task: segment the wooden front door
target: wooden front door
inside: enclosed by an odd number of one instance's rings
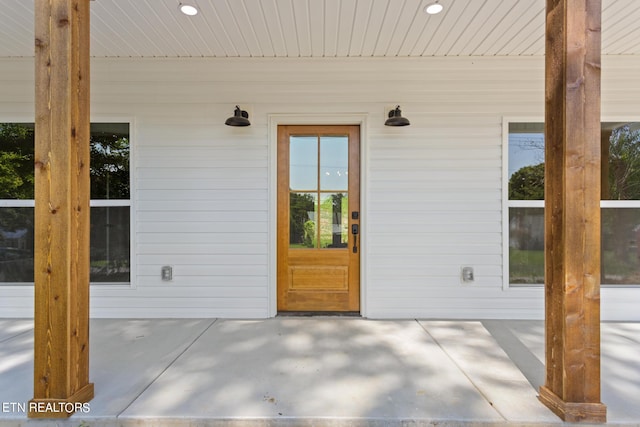
[[[278,311],[332,312],[359,312],[360,243],[359,170],[359,126],[278,126],[278,133],[278,289]]]

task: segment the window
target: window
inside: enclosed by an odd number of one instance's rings
[[[90,278],[92,283],[110,283],[121,284],[130,282],[130,228],[129,123],[92,123],[90,136],[91,152],[90,174],[91,178],[91,191]],[[34,125],[30,123],[0,123],[0,284],[33,284],[34,232]]]
[[[601,209],[602,247],[601,284],[606,285],[640,285],[640,123],[632,122],[616,123],[602,123],[602,194]],[[544,123],[508,123],[508,167],[505,184],[508,194],[508,214],[505,232],[508,236],[508,279],[510,285],[544,284]]]

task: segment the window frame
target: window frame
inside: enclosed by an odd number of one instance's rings
[[[134,203],[136,192],[134,174],[136,162],[135,137],[135,119],[131,117],[114,116],[112,117],[105,117],[91,118],[90,124],[107,123],[125,123],[129,125],[129,199],[90,199],[90,208],[97,207],[129,207],[129,213],[129,282],[90,282],[91,287],[103,289],[136,289],[134,278],[136,273],[135,234],[135,214]],[[0,208],[35,208],[35,199],[0,199]],[[33,288],[35,282],[7,282],[0,284],[0,289],[18,289]],[[34,118],[21,116],[15,117],[0,117],[0,123],[34,123]]]
[[[504,116],[502,126],[502,235],[503,257],[503,282],[502,286],[503,290],[518,289],[528,289],[543,288],[545,284],[516,284],[510,283],[509,233],[509,208],[545,208],[545,200],[509,200],[508,188],[509,180],[509,124],[514,123],[544,123],[544,117],[538,116],[526,116],[522,117],[514,116]],[[600,199],[600,209],[617,208],[635,208],[640,209],[640,200],[604,200]],[[640,118],[636,117],[601,117],[601,123],[620,122],[640,122]],[[640,283],[636,284],[611,284],[601,283],[601,287],[612,288],[636,288],[640,287]]]

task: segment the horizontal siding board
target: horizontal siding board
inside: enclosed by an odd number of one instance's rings
[[[411,239],[408,235],[404,242],[389,243],[381,247],[376,247],[372,242],[368,242],[371,246],[369,253],[372,257],[378,255],[389,256],[390,253],[405,252],[419,253],[422,262],[431,260],[434,255],[440,256],[447,255],[483,255],[489,253],[494,253],[501,250],[501,242],[493,244],[463,244],[455,243],[447,244],[433,239],[433,243],[430,243],[416,239]]]
[[[478,169],[462,171],[438,170],[405,169],[399,164],[392,167],[389,166],[384,169],[372,171],[370,175],[372,183],[382,182],[388,185],[393,185],[404,184],[417,186],[424,181],[435,181],[439,183],[444,182],[451,184],[454,183],[459,184],[471,181],[480,182],[486,182],[488,186],[494,183],[501,180],[500,171],[496,171],[491,169]],[[372,163],[371,170],[375,169],[376,165]]]
[[[501,300],[508,301],[514,305],[514,308],[526,308],[531,305],[530,300],[531,296],[523,296],[517,297],[511,294],[494,289],[488,289],[475,287],[465,286],[459,284],[456,286],[440,286],[436,287],[439,291],[439,299],[446,300],[459,298],[459,293],[462,289],[469,297],[457,304],[457,308],[466,308],[498,306],[502,304]],[[411,303],[405,296],[400,297],[387,289],[373,290],[371,291],[381,298],[386,298],[390,300],[393,305],[400,304],[407,304],[414,307],[418,304],[424,304],[428,306],[435,306],[434,302],[424,302],[430,297],[429,288],[424,287],[421,289],[416,289],[414,297],[417,299]],[[543,293],[541,288],[539,293]]]
[[[263,222],[202,222],[192,223],[181,221],[153,221],[137,222],[137,231],[143,233],[153,233],[151,232],[162,233],[168,232],[177,233],[226,233],[249,232],[262,233],[267,232],[268,227],[266,220]]]
[[[161,233],[137,233],[136,240],[138,245],[149,244],[149,245],[168,244],[198,244],[214,242],[218,244],[268,244],[268,236],[267,232],[261,233],[240,232],[234,233],[196,232],[188,233],[168,231]]]
[[[473,203],[469,201],[438,201],[430,197],[422,197],[416,194],[413,200],[406,200],[402,202],[402,213],[398,213],[397,205],[392,204],[389,200],[372,202],[369,207],[380,213],[396,213],[404,218],[406,213],[422,213],[426,211],[431,213],[444,212],[449,212],[462,213],[469,212],[475,214],[479,212],[501,212],[501,204],[498,202],[477,202]],[[428,207],[424,205],[428,203]],[[395,201],[392,203],[399,203]]]
[[[139,190],[182,190],[205,189],[232,190],[253,190],[260,189],[267,190],[267,185],[266,178],[264,181],[241,178],[225,178],[213,179],[205,178],[194,180],[195,179],[178,178],[170,179],[165,176],[160,179],[149,179],[141,178],[137,180],[137,186]]]
[[[396,79],[368,96],[377,97],[382,93],[394,90],[405,92],[430,93],[437,97],[452,94],[472,99],[476,93],[489,92],[504,95],[505,87],[513,86],[522,91],[533,91],[538,90],[543,79],[532,79],[525,75],[517,76],[506,81],[501,79],[495,74],[487,73],[483,76],[476,73],[470,73],[463,76],[448,75],[434,76],[427,82],[422,75],[413,80],[408,78]],[[273,93],[280,93],[295,99],[300,95],[299,91],[303,88],[309,95],[328,94],[336,95],[349,88],[370,87],[371,82],[366,80],[345,80],[336,75],[325,75],[314,81],[307,79],[300,81],[296,79],[284,80],[280,82],[252,80],[244,83],[245,89],[250,93],[259,93],[263,96]],[[220,81],[191,82],[186,81],[164,81],[162,92],[152,95],[155,102],[173,98],[179,103],[202,99],[208,94],[219,93],[222,99],[231,97],[236,87],[228,82],[223,86]],[[109,99],[114,96],[123,96],[127,101],[142,96],[146,96],[157,87],[158,82],[142,81],[124,90],[123,85],[118,82],[109,82],[96,88],[95,97]],[[322,87],[330,78],[334,79],[331,87]],[[455,87],[443,85],[455,81]]]
[[[34,108],[33,103],[28,101],[29,97],[24,96],[19,102],[7,103],[0,103],[0,114],[4,117],[20,117],[23,121],[25,117],[35,117]]]
[[[391,204],[401,204],[404,206],[413,203],[417,200],[428,200],[434,209],[442,208],[445,209],[450,206],[456,205],[471,206],[477,206],[479,210],[488,207],[495,209],[496,202],[499,210],[501,201],[501,192],[496,189],[483,191],[469,192],[466,187],[456,189],[451,188],[439,190],[435,188],[423,189],[416,189],[410,192],[401,192],[391,193],[387,195],[385,200],[379,200],[371,201],[369,207],[377,209],[383,209]]]
[[[433,212],[427,207],[423,207],[422,211],[418,212],[399,212],[398,209],[385,211],[386,217],[381,213],[371,214],[369,227],[378,226],[382,228],[387,227],[392,227],[398,230],[404,230],[411,231],[421,224],[437,223],[442,224],[471,224],[494,223],[499,223],[502,213],[498,210],[491,212],[461,212],[454,210],[448,212],[444,211]],[[382,217],[386,220],[382,222],[376,221],[376,216]]]
[[[126,318],[138,318],[142,319],[155,318],[217,318],[240,319],[257,319],[269,317],[269,312],[263,307],[255,308],[227,307],[213,302],[209,307],[187,307],[183,306],[147,307],[146,306],[138,307],[144,301],[137,301],[135,305],[117,306],[117,301],[111,299],[109,303],[97,306],[92,303],[90,310],[93,313],[101,313],[108,312],[110,316],[101,316],[103,317]]]
[[[181,265],[213,265],[236,266],[256,266],[267,265],[267,255],[245,254],[183,254],[174,253],[169,256],[162,254],[148,254],[138,254],[138,262],[146,264],[161,264],[168,259],[173,263]]]
[[[466,104],[463,108],[470,112],[486,107],[498,108],[513,101],[512,93],[516,88],[515,84],[511,89],[503,87],[501,91],[496,91],[491,94],[491,98],[487,100],[481,99],[488,94],[480,91],[472,93],[468,91],[454,92],[439,92],[434,89],[425,88],[417,91],[414,86],[408,84],[404,87],[396,87],[372,92],[368,86],[360,88],[360,101],[367,103],[383,103],[389,99],[397,99],[399,91],[407,92],[402,97],[406,103],[419,103],[426,98],[433,106],[434,111],[441,111],[445,109],[454,109],[462,104]],[[306,85],[289,85],[277,90],[267,91],[260,85],[256,85],[251,89],[256,92],[251,98],[251,103],[269,103],[273,98],[278,97],[289,99],[289,104],[307,104],[311,98],[321,103],[348,103],[353,99],[349,94],[349,90],[354,88],[350,85],[346,85],[340,89],[323,90],[319,88],[311,89]],[[217,102],[234,103],[237,98],[237,89],[230,89],[226,91],[218,90],[207,94],[197,91],[193,93],[156,93],[150,103],[172,104],[174,108],[193,100],[192,96],[199,96],[204,97],[198,102],[205,102],[214,96]],[[135,107],[142,95],[124,91],[120,93],[109,91],[102,93],[91,93],[96,102],[122,105],[126,109]],[[529,91],[520,93],[524,96],[541,101],[544,99],[538,93],[544,87],[536,84]],[[7,98],[17,101],[21,101],[20,94],[16,94]],[[314,88],[326,85],[314,84]],[[226,116],[232,115],[232,110]],[[226,117],[222,117],[222,124]]]
[[[265,305],[265,298],[250,298],[246,297],[230,298],[224,297],[208,298],[190,297],[186,296],[156,297],[154,293],[141,293],[140,299],[136,299],[122,305],[121,308],[129,307],[134,308],[136,303],[144,302],[145,308],[150,309],[156,308],[160,309],[182,307],[186,307],[190,309],[209,309],[213,307],[225,307],[228,309],[236,309],[240,310],[251,309],[259,309]],[[114,302],[107,298],[93,299],[90,307],[93,309],[108,308]]]
[[[268,192],[264,190],[252,190],[254,189],[242,190],[212,189],[184,189],[180,191],[173,193],[171,201],[179,203],[186,200],[197,201],[217,202],[232,201],[237,202],[250,201],[268,201]],[[138,194],[138,206],[143,205],[143,201],[157,202],[158,201],[166,201],[166,189],[160,189],[156,190],[148,189]]]
[[[381,172],[390,171],[395,173],[400,172],[412,175],[416,173],[425,174],[430,174],[442,171],[449,173],[457,173],[468,176],[484,170],[491,171],[495,168],[495,157],[492,159],[475,159],[437,158],[423,159],[414,157],[410,159],[401,160],[405,168],[400,168],[398,164],[391,162],[391,159],[371,159],[377,171]],[[392,159],[397,161],[400,159]]]
[[[199,200],[183,199],[170,201],[154,200],[137,201],[137,208],[139,212],[146,211],[156,212],[159,211],[183,211],[188,210],[192,212],[197,211],[229,211],[236,212],[240,209],[244,213],[254,211],[262,211],[266,212],[268,208],[267,200],[231,200],[227,199],[215,200]]]
[[[196,169],[205,169],[209,171],[213,170],[216,175],[242,174],[246,177],[258,177],[263,178],[266,173],[264,166],[266,158],[261,156],[254,160],[242,159],[243,155],[241,152],[233,152],[226,156],[219,156],[213,152],[209,155],[203,153],[197,157],[177,157],[168,155],[163,158],[144,156],[144,163],[139,170],[143,171],[145,169],[162,169],[170,173],[179,173],[183,175],[185,171],[190,171]]]
[[[160,146],[154,143],[147,145],[138,145],[137,149],[139,154],[145,159],[145,161],[154,159],[163,160],[169,159],[178,160],[182,159],[187,160],[201,160],[201,156],[211,157],[217,159],[222,159],[234,161],[240,160],[239,156],[244,160],[264,160],[268,158],[268,154],[267,150],[257,150],[252,146],[241,146],[237,145],[235,140],[230,145],[212,144],[209,140],[206,145],[198,147],[198,152],[184,149],[191,146],[193,136],[188,140],[182,138],[179,146]],[[263,163],[258,166],[265,166]],[[155,139],[155,141],[159,140],[160,138]],[[170,132],[170,129],[165,130]]]
[[[449,223],[440,223],[436,222],[421,225],[419,232],[432,234],[439,233],[451,233],[449,234],[476,232],[482,229],[497,232],[501,232],[501,225],[494,222],[476,223],[469,222],[462,224],[453,222]],[[366,227],[369,233],[380,233],[395,234],[394,239],[401,239],[405,236],[402,233],[409,235],[415,227],[415,225],[403,226],[394,226],[378,225],[374,227],[370,224]]]
[[[138,167],[137,172],[139,178],[147,180],[175,177],[184,180],[235,180],[243,182],[253,182],[267,179],[268,173],[267,168],[236,167],[238,168],[227,167],[206,166],[195,162],[191,167],[186,167],[158,165],[154,165],[153,162],[145,162],[144,166]],[[201,162],[206,162],[206,159]]]
[[[263,284],[256,285],[237,283],[232,286],[227,282],[222,280],[210,281],[204,281],[200,278],[195,277],[191,277],[181,287],[184,295],[196,293],[202,298],[215,298],[234,299],[238,298],[263,299],[267,299],[267,292]],[[150,296],[157,298],[171,298],[175,292],[167,282],[158,283],[150,281],[141,280],[139,291],[139,297],[146,298]]]
[[[15,307],[21,307],[23,301],[32,302],[34,294],[32,285],[28,284],[19,284],[15,285],[3,285],[0,289],[2,292],[3,297],[0,301],[0,307],[11,307],[15,303]]]
[[[217,223],[258,222],[262,221],[267,222],[268,216],[266,211],[258,211],[250,210],[246,211],[230,210],[219,211],[215,210],[206,211],[190,209],[190,203],[184,203],[182,209],[173,211],[168,210],[148,211],[139,211],[136,219],[140,222],[163,222],[167,223],[172,222],[177,222],[181,223],[186,222],[200,223],[204,222],[209,223],[213,222]]]
[[[429,245],[438,247],[445,244],[458,246],[471,245],[502,244],[502,236],[500,232],[493,233],[477,231],[473,233],[469,233],[459,234],[415,231],[412,235],[407,235],[403,241],[396,240],[396,233],[386,233],[378,232],[373,235],[367,236],[367,241],[370,246],[369,251],[375,250],[379,248],[416,244]]]
[[[92,286],[92,315],[100,317],[263,317],[269,316],[270,268],[276,257],[271,251],[271,168],[274,150],[270,143],[270,115],[303,113],[311,117],[327,114],[355,114],[367,117],[363,143],[363,270],[366,315],[370,317],[485,317],[541,318],[543,314],[543,289],[503,289],[502,210],[502,117],[544,117],[544,57],[495,57],[405,58],[292,58],[174,59],[92,58],[92,116],[101,120],[131,119],[134,160],[132,197],[135,263],[131,287]],[[640,110],[640,57],[603,57],[602,116],[627,118]],[[0,120],[33,120],[33,59],[0,59]],[[603,289],[603,318],[638,318],[639,291]],[[0,316],[32,316],[33,287],[0,287]],[[223,124],[236,104],[249,111],[252,127],[236,129]],[[383,124],[389,109],[399,104],[412,126],[394,129]],[[392,39],[379,46],[359,46],[362,37],[354,33],[354,50],[403,49]],[[460,267],[473,266],[477,280],[471,285],[460,284]],[[173,266],[173,281],[163,282],[159,272],[163,265]],[[463,51],[474,48],[467,39],[454,45]],[[525,38],[514,41],[514,48],[529,41]],[[496,41],[496,51],[506,46]],[[262,49],[253,40],[251,49]],[[307,39],[305,49],[313,49]]]
[[[474,161],[495,161],[496,154],[496,150],[499,150],[499,145],[492,149],[469,147],[440,147],[431,142],[418,143],[410,147],[412,151],[413,155],[411,159],[422,159],[426,162],[436,162],[445,158],[449,163],[449,165],[457,160],[469,162]],[[370,160],[373,161],[379,160],[384,161],[407,161],[407,154],[402,152],[401,148],[397,146],[385,147],[378,143],[375,153],[371,153]],[[458,150],[464,150],[465,158],[460,159]]]
[[[399,269],[390,264],[378,267],[376,276],[369,279],[368,284],[374,289],[390,279],[394,280],[406,278],[424,280],[427,278],[448,278],[455,277],[460,278],[460,264],[457,262],[452,264],[429,264],[409,265]],[[502,273],[501,265],[473,265],[477,275],[484,275],[494,277],[499,277]],[[414,282],[406,282],[420,288],[423,288],[422,283],[417,284]]]
[[[381,81],[381,75],[390,70],[401,71],[403,79],[429,84],[435,79],[454,82],[466,78],[480,82],[483,76],[497,81],[497,72],[507,68],[511,73],[504,77],[509,80],[525,80],[530,77],[544,79],[544,57],[519,58],[497,57],[487,58],[475,57],[459,58],[297,58],[293,59],[271,58],[184,59],[146,59],[136,58],[115,60],[100,58],[93,58],[92,76],[100,81],[115,82],[126,84],[171,81],[185,81],[197,84],[201,82],[216,81],[229,85],[240,84],[250,81],[272,83],[293,81],[311,83],[329,79],[350,82],[367,82],[376,84]],[[615,57],[604,57],[603,64],[610,66],[606,61],[621,61]],[[426,71],[430,71],[429,79],[423,78]],[[22,60],[26,63],[33,63],[33,58]],[[624,69],[624,62],[617,65]],[[191,66],[185,67],[186,60]],[[160,62],[163,67],[156,67]]]
[[[446,182],[435,180],[429,180],[421,182],[404,182],[403,189],[409,194],[413,194],[413,192],[426,191],[433,191],[437,194],[443,191],[448,191],[459,195],[462,199],[466,193],[484,191],[488,189],[496,189],[502,186],[501,180],[493,179],[484,181],[474,180],[470,180],[466,182]],[[399,187],[396,183],[370,179],[370,187],[377,191],[384,191],[391,192]]]
[[[152,244],[138,244],[137,249],[142,253],[150,255],[170,255],[174,254],[189,255],[257,255],[264,254],[267,248],[265,244],[216,243],[214,239],[212,243],[167,244],[161,245],[156,243]]]
[[[207,293],[214,296],[228,296],[251,295],[263,297],[267,297],[268,292],[263,278],[259,276],[214,276],[189,274],[189,271],[182,268],[180,281],[182,290],[188,291],[192,288],[204,288],[196,290],[199,295],[203,296]],[[156,272],[158,274],[150,275],[139,275],[137,283],[139,287],[152,287],[158,291],[168,295],[173,295],[173,283],[161,280],[160,274]]]
[[[224,280],[225,277],[250,277],[257,276],[263,278],[265,284],[268,270],[268,265],[252,265],[248,264],[240,266],[236,265],[208,264],[183,264],[175,263],[175,258],[166,255],[159,263],[144,263],[139,266],[137,270],[140,276],[158,276],[162,266],[167,265],[173,266],[175,274],[173,283],[174,291],[181,293],[181,291],[176,290],[180,283],[180,277],[185,276],[206,276],[219,281]]]
[[[499,265],[502,259],[500,254],[475,254],[467,253],[463,255],[457,254],[445,254],[447,253],[432,254],[408,255],[406,251],[399,250],[396,252],[391,252],[371,254],[369,258],[374,267],[370,267],[371,274],[375,277],[378,269],[383,269],[385,265],[395,268],[403,268],[407,266],[422,266],[426,268],[430,265],[436,265],[440,264],[447,265],[460,265],[461,261],[471,264],[490,265]]]

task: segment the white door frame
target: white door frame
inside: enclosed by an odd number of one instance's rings
[[[309,113],[289,114],[268,114],[269,179],[269,203],[268,272],[269,276],[268,309],[269,317],[275,317],[277,313],[277,153],[278,125],[360,125],[360,250],[360,313],[362,317],[367,317],[366,295],[367,289],[366,270],[367,250],[366,239],[367,193],[366,189],[367,183],[367,123],[368,113]]]

